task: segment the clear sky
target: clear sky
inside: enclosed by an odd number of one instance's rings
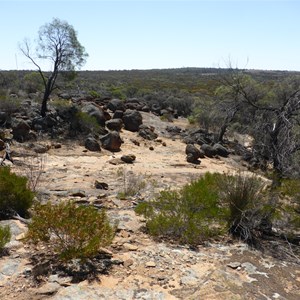
[[[26,37],[34,41],[40,26],[52,21],[56,17],[66,21],[73,26],[78,33],[78,38],[90,56],[82,70],[113,70],[193,67],[226,67],[227,61],[240,68],[274,70],[300,70],[300,0],[237,0],[233,1],[221,0],[198,0],[132,1],[96,0],[92,1],[74,0],[50,1],[0,0],[0,41],[0,70],[21,69],[33,69],[32,65],[26,61],[18,49],[18,44]]]

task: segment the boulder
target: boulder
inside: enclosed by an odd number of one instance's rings
[[[116,131],[112,131],[100,138],[102,145],[103,148],[110,151],[115,152],[120,151],[121,144],[123,143],[123,142],[118,132]]]
[[[96,139],[92,137],[88,137],[85,141],[85,148],[89,150],[90,151],[101,151],[100,145]]]
[[[187,154],[187,158],[186,158],[188,162],[193,163],[199,163],[199,158],[201,157],[203,158],[204,156],[202,152],[197,147],[192,144],[188,144],[186,147],[185,152]]]
[[[123,115],[124,112],[120,110],[116,110],[114,113],[112,118],[115,119],[122,119]]]
[[[215,149],[214,150],[213,146],[207,144],[203,144],[202,143],[201,148],[204,153],[204,155],[211,158],[215,156],[216,154],[217,156],[217,153]]]
[[[116,131],[121,131],[121,130],[124,125],[122,119],[112,119],[106,122],[106,126],[109,130]]]
[[[229,155],[229,151],[222,145],[218,143],[216,143],[213,147],[213,148],[216,152],[216,154],[222,157],[227,157]]]
[[[158,136],[154,131],[154,127],[150,127],[142,124],[142,125],[139,126],[139,130],[138,134],[145,139],[149,140],[153,140],[157,138]]]
[[[98,123],[98,124],[104,127],[105,126],[106,118],[104,111],[99,107],[92,103],[86,103],[82,106],[81,111],[85,113],[86,113],[90,116],[94,116]]]
[[[121,111],[125,111],[125,108],[124,101],[123,101],[119,99],[113,99],[108,102],[107,107],[109,109],[113,112],[118,111],[116,110]]]
[[[22,142],[28,139],[29,138],[30,126],[28,122],[22,119],[15,119],[13,120],[12,129],[13,138],[20,142]]]
[[[126,110],[124,113],[122,120],[123,120],[125,127],[125,129],[133,132],[137,132],[139,129],[139,127],[142,123],[143,122],[141,113],[135,110]]]

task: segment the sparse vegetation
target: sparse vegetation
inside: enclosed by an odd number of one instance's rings
[[[33,205],[34,194],[27,186],[28,181],[26,177],[21,176],[17,175],[11,171],[9,167],[1,167],[0,170],[0,218],[8,218],[17,214],[23,217],[28,216],[28,209]]]
[[[146,184],[145,179],[144,181],[143,175],[139,174],[135,174],[131,171],[128,171],[124,168],[120,168],[117,173],[118,177],[122,180],[122,188],[118,193],[117,197],[120,199],[126,199],[127,197],[131,197],[136,196],[139,192],[145,188]]]
[[[110,245],[114,237],[115,229],[110,223],[104,210],[99,211],[94,207],[78,206],[69,200],[56,205],[49,203],[43,205],[39,204],[35,205],[32,221],[29,225],[27,237],[27,241],[36,244],[40,244],[47,248],[53,255],[58,255],[58,258],[64,261],[67,261],[75,258],[83,260],[96,256],[100,251],[100,247],[104,247]]]
[[[0,226],[0,254],[3,253],[4,248],[6,244],[10,241],[11,237],[10,227],[7,225],[5,226]]]

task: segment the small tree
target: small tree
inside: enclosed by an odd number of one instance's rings
[[[31,52],[29,41],[27,39],[20,47],[21,51],[35,66],[42,79],[44,87],[44,92],[41,109],[41,115],[45,117],[47,109],[47,104],[49,97],[55,88],[56,79],[59,73],[69,72],[73,72],[76,68],[80,68],[85,62],[86,57],[88,56],[83,46],[79,42],[77,38],[77,34],[73,27],[66,22],[55,18],[51,23],[47,23],[40,28],[38,35],[38,44],[36,50],[36,59]],[[41,59],[50,61],[52,65],[52,71],[48,72],[43,72],[40,65],[36,60]]]

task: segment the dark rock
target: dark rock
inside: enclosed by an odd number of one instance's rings
[[[122,119],[124,112],[120,110],[116,110],[113,115],[112,119]]]
[[[97,179],[95,182],[95,188],[97,189],[101,189],[108,190],[108,184],[104,182],[99,182]]]
[[[4,141],[0,139],[0,151],[4,150],[5,148],[5,142]]]
[[[217,154],[216,150],[210,145],[206,144],[203,144],[201,147],[201,148],[203,151],[205,156],[212,158],[213,157]]]
[[[153,140],[157,138],[158,136],[154,131],[154,127],[149,127],[145,125],[141,124],[143,125],[140,125],[139,130],[139,135],[145,139],[149,140]]]
[[[85,148],[89,150],[90,151],[101,151],[101,148],[99,143],[96,139],[92,137],[88,137],[85,141]]]
[[[196,164],[200,164],[199,158],[202,157],[203,157],[203,153],[195,146],[192,144],[188,144],[186,147],[185,153],[187,154],[187,158],[186,156],[187,162]]]
[[[119,99],[113,99],[108,102],[107,107],[109,109],[113,112],[118,111],[116,110],[121,111],[125,111],[125,108],[124,101]]]
[[[122,117],[125,127],[125,129],[133,132],[137,132],[139,129],[139,127],[142,123],[142,116],[139,111],[133,110],[127,110],[124,112],[123,119]]]
[[[135,155],[131,154],[127,155],[123,155],[121,158],[121,160],[125,162],[126,163],[133,163],[135,161],[136,157]]]
[[[123,123],[122,119],[120,119],[114,118],[116,119],[112,119],[106,122],[106,126],[109,130],[120,131],[121,131],[122,128],[124,124]]]
[[[123,142],[118,132],[116,131],[112,131],[100,138],[102,145],[103,148],[110,151],[115,152],[120,151],[121,144],[123,143]]]
[[[227,157],[229,155],[229,151],[223,146],[220,144],[218,143],[214,145],[213,148],[216,152],[216,154],[222,157]]]
[[[30,130],[30,126],[28,122],[22,119],[14,119],[12,127],[12,130],[13,136],[17,141],[22,142],[28,139],[29,134]]]

